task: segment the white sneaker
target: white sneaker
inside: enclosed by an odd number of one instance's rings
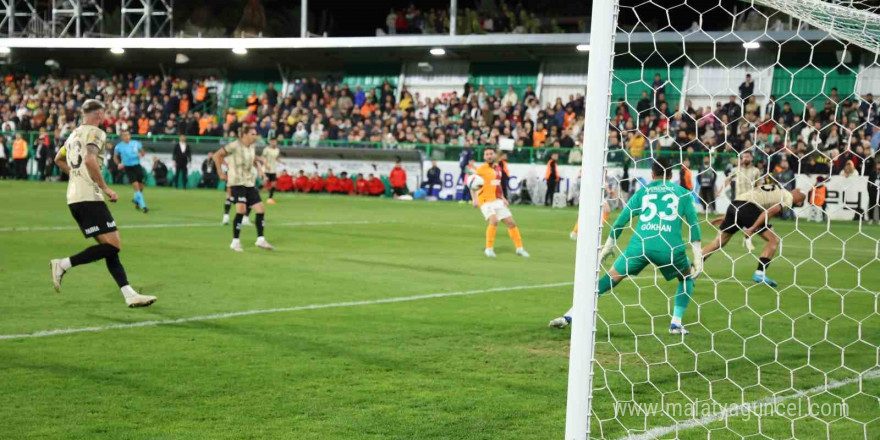
[[[228,225],[229,223],[229,216],[228,214],[224,214],[222,218],[222,225]]]
[[[61,259],[52,259],[50,263],[51,274],[54,286],[55,291],[59,293],[61,292],[61,282],[63,277],[66,272],[61,266]]]
[[[516,254],[525,258],[529,258],[530,256],[527,251],[523,248],[520,248],[516,250]]]
[[[155,296],[143,295],[138,294],[136,295],[125,299],[128,307],[132,308],[139,307],[146,307],[151,305],[158,299]]]
[[[264,239],[259,239],[255,242],[255,246],[267,250],[274,250],[275,248],[270,244],[263,238]]]
[[[577,240],[578,234],[576,232],[572,231],[569,236],[570,236],[571,239],[575,241]]]
[[[240,241],[233,241],[230,245],[230,249],[237,252],[242,252],[244,251],[242,246],[241,245]]]
[[[495,255],[494,249],[490,248],[486,248],[484,252],[486,256],[487,257],[492,258],[496,258],[496,253]]]
[[[245,216],[244,218],[243,216],[242,223],[240,223],[244,226],[251,226],[253,225],[249,219],[249,217]]]
[[[559,317],[554,319],[549,322],[548,327],[553,328],[562,329],[568,326],[570,322],[569,321],[566,317],[562,316],[564,317]]]

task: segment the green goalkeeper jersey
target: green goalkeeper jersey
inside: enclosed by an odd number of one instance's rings
[[[634,216],[638,216],[638,221],[629,245],[652,251],[664,251],[683,248],[683,234],[685,222],[688,227],[689,242],[701,241],[701,235],[696,208],[689,190],[669,181],[654,181],[648,185],[641,188],[632,196],[612,226],[612,234],[616,240]]]

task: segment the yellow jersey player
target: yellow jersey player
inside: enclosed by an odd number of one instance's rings
[[[269,197],[267,201],[268,204],[273,205],[276,203],[273,198],[276,189],[277,173],[277,163],[280,152],[276,139],[270,139],[268,147],[264,148],[262,152],[262,156],[264,164],[264,170],[266,178],[269,183]]]
[[[515,246],[517,255],[528,258],[528,254],[523,247],[521,235],[513,219],[508,202],[503,196],[501,186],[501,170],[496,161],[497,155],[494,148],[485,148],[483,155],[485,162],[475,170],[475,174],[483,179],[484,185],[476,190],[472,190],[472,195],[488,224],[486,231],[486,241],[485,256],[495,259],[494,244],[498,221],[504,222],[507,227],[508,233]]]
[[[753,248],[751,237],[757,234],[766,242],[758,263],[757,269],[751,278],[754,282],[776,287],[777,283],[766,275],[766,271],[778,247],[780,239],[773,231],[769,219],[794,206],[801,206],[806,198],[805,194],[797,189],[790,191],[784,189],[775,184],[766,184],[741,194],[729,205],[720,227],[720,232],[714,241],[703,248],[702,253],[704,261],[710,257],[716,251],[725,246],[732,236],[738,231],[743,231],[746,237],[746,245],[750,252]]]
[[[257,237],[256,246],[268,250],[275,249],[266,240],[264,236],[264,222],[265,208],[255,185],[257,173],[264,178],[261,161],[255,154],[254,144],[258,136],[255,126],[245,124],[242,128],[238,139],[218,150],[213,157],[217,168],[220,172],[220,179],[226,181],[236,205],[236,216],[233,223],[233,240],[229,247],[238,253],[243,251],[239,238],[243,219],[249,207],[253,208],[256,213],[255,224],[257,231]],[[229,158],[227,172],[224,172],[221,166],[225,158]]]
[[[106,145],[106,133],[97,126],[104,120],[104,104],[94,99],[88,99],[81,106],[83,124],[75,129],[68,138],[55,158],[55,162],[63,172],[69,175],[67,198],[69,210],[86,238],[94,238],[98,244],[90,247],[71,257],[50,260],[51,274],[55,290],[60,292],[62,279],[66,272],[73,267],[104,259],[107,267],[120,289],[129,307],[142,307],[152,305],[157,300],[155,296],[140,295],[129,284],[125,270],[120,261],[119,256],[121,242],[115,221],[104,201],[105,194],[111,202],[117,202],[118,195],[109,187],[102,177],[103,157]]]

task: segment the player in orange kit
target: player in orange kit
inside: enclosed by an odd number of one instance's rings
[[[483,179],[483,186],[475,190],[471,190],[473,198],[477,203],[487,222],[485,256],[495,259],[494,243],[498,221],[503,222],[507,227],[508,233],[515,246],[517,255],[528,258],[529,254],[524,250],[521,236],[510,211],[508,202],[503,196],[501,186],[501,169],[496,163],[496,151],[492,148],[485,148],[483,155],[485,163],[478,167],[474,173]]]

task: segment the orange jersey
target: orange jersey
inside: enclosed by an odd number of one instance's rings
[[[484,181],[484,185],[477,193],[477,203],[481,206],[485,203],[494,201],[503,197],[501,186],[501,169],[496,165],[491,165],[484,163],[476,169],[475,174],[481,177]]]

